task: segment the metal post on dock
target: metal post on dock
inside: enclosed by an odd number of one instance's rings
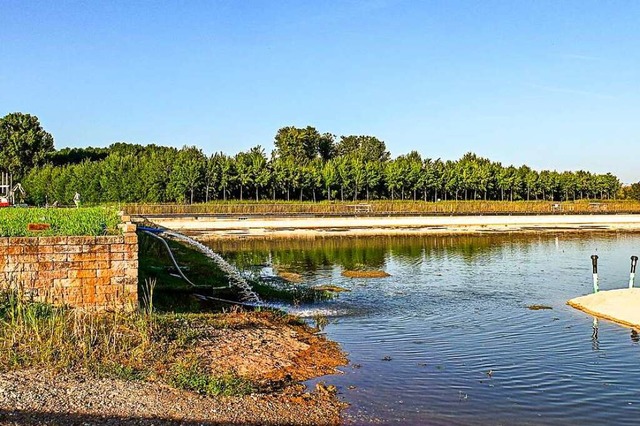
[[[638,260],[638,257],[634,255],[635,256],[631,256],[631,266],[629,284],[629,288],[633,288],[634,286],[635,273]]]
[[[598,274],[597,267],[598,257],[597,255],[593,255],[591,256],[593,271],[593,283],[594,293],[596,293],[599,291],[598,282]]]

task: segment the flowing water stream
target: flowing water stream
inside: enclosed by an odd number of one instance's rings
[[[247,241],[216,243],[214,249],[242,269],[253,267],[266,273],[263,265],[268,258],[280,269],[303,274],[305,285],[333,284],[351,290],[324,304],[303,308],[322,309],[330,318],[324,331],[348,352],[350,364],[342,369],[344,374],[321,378],[338,386],[341,397],[352,405],[345,412],[345,423],[512,425],[638,424],[640,420],[640,340],[636,332],[603,320],[596,322],[598,333],[593,335],[594,318],[566,305],[567,299],[592,292],[590,254],[600,255],[601,290],[626,287],[628,280],[629,256],[640,253],[640,236],[631,234],[544,235],[538,236],[504,236],[346,239],[278,242]],[[341,271],[362,268],[387,270],[392,277],[369,279],[342,278]],[[543,305],[553,309],[529,310],[529,305]]]
[[[210,248],[194,239],[179,233],[165,230],[161,234],[174,238],[194,247],[200,251],[215,262],[218,267],[226,274],[229,280],[229,284],[237,288],[242,301],[259,305],[263,303],[260,298],[255,292],[251,286],[235,267],[231,265],[226,261],[217,253]]]

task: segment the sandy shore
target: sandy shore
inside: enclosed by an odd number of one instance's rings
[[[146,219],[162,227],[193,234],[199,234],[200,238],[236,238],[240,237],[285,238],[297,237],[306,238],[338,236],[410,235],[513,232],[588,231],[606,230],[621,231],[640,231],[640,215],[529,215],[527,216],[444,216],[378,217],[352,217],[254,218],[223,218],[186,216],[166,217],[147,216]]]
[[[572,299],[567,302],[570,306],[595,316],[616,322],[620,324],[640,330],[640,311],[638,308],[640,305],[640,288],[625,288],[598,292],[579,297]]]

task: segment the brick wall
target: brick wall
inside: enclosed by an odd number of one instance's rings
[[[138,241],[134,224],[120,224],[122,235],[89,237],[85,236],[53,237],[8,237],[0,238],[0,288],[16,288],[34,300],[94,310],[113,309],[117,310],[137,308],[138,256]]]

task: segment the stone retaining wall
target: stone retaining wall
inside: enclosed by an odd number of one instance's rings
[[[8,237],[0,238],[0,289],[9,288],[18,289],[33,300],[94,310],[129,310],[137,307],[138,261],[138,240],[134,225],[129,223],[120,225],[123,234],[108,236],[29,237]]]

